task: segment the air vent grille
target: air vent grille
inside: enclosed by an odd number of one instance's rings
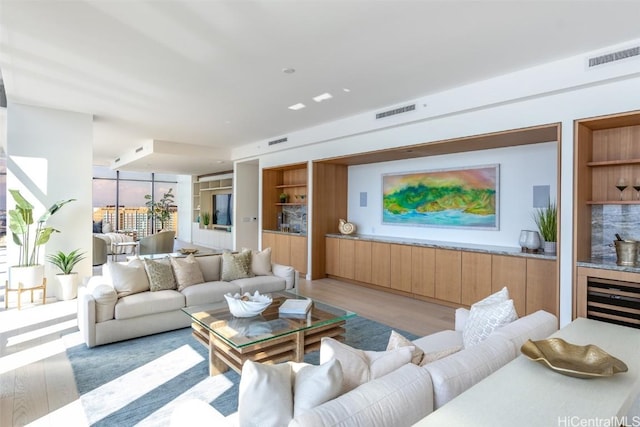
[[[589,68],[621,60],[640,55],[640,46],[630,48],[594,57],[588,59],[588,66]]]
[[[115,163],[117,163],[121,161],[121,160],[119,157],[115,159]]]
[[[288,138],[286,137],[275,140],[269,141],[268,144],[270,146],[286,142],[288,141]]]
[[[409,105],[382,112],[376,114],[376,119],[386,118],[387,117],[412,111],[414,111],[416,107],[415,103],[410,105]]]
[[[139,152],[143,151],[143,147],[140,147],[136,149],[135,152],[135,153],[139,153]]]

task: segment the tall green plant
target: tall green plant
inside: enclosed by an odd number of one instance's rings
[[[202,221],[204,226],[208,226],[211,220],[211,214],[208,212],[203,212],[202,215]]]
[[[84,259],[85,252],[79,253],[80,249],[76,249],[67,254],[59,250],[56,254],[51,254],[47,256],[47,260],[57,267],[66,275],[71,274],[73,269],[77,263]]]
[[[546,242],[556,242],[557,238],[557,205],[549,200],[547,208],[540,208],[534,213],[533,218],[538,228],[541,235]]]
[[[36,265],[39,258],[39,247],[47,243],[52,233],[60,231],[48,226],[47,228],[46,223],[50,217],[58,211],[61,207],[76,199],[70,199],[56,202],[37,220],[35,232],[32,239],[31,226],[34,224],[33,213],[34,206],[30,203],[20,194],[19,190],[9,189],[9,191],[16,203],[16,208],[9,211],[9,226],[13,239],[14,243],[20,247],[19,259],[18,266],[27,266]]]
[[[165,226],[165,223],[169,221],[171,216],[170,207],[174,205],[174,198],[175,196],[172,192],[173,188],[169,188],[168,192],[164,193],[162,198],[157,201],[153,201],[152,195],[148,194],[143,197],[148,201],[144,203],[148,207],[147,213],[148,217],[152,218],[156,221],[159,221],[163,230]]]

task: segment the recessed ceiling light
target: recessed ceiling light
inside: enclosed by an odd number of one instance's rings
[[[314,101],[319,103],[325,100],[328,100],[332,98],[332,95],[329,93],[324,93],[312,98]]]
[[[295,111],[298,110],[302,109],[306,107],[305,105],[301,103],[297,103],[297,104],[292,105],[288,107],[290,109]]]
[[[351,90],[347,88],[343,88],[343,91],[347,93],[351,91]]]
[[[286,68],[282,68],[282,72],[286,74],[291,74],[295,73],[296,70],[294,68],[288,67],[284,67]]]

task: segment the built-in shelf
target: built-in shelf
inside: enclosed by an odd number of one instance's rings
[[[232,190],[232,186],[220,186],[222,187],[208,188],[201,188],[200,191],[202,192],[209,191],[228,190]]]
[[[275,188],[293,188],[302,187],[306,187],[306,183],[302,184],[292,184],[276,185]]]
[[[622,159],[620,160],[616,160],[598,161],[588,162],[586,166],[593,167],[599,167],[614,166],[629,165],[640,164],[640,159]]]
[[[286,203],[275,203],[275,205],[280,206],[302,206],[306,205],[306,203],[300,202],[290,202]]]

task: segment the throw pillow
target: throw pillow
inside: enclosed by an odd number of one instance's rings
[[[414,348],[412,355],[411,363],[418,365],[420,365],[423,359],[424,355],[424,351],[402,335],[392,330],[391,332],[386,350],[388,351],[403,347],[413,346]]]
[[[290,362],[294,376],[293,407],[293,417],[297,417],[303,413],[339,396],[340,392],[342,388],[343,378],[342,368],[338,360],[334,359],[324,364],[317,366],[305,363],[300,363]]]
[[[148,259],[143,260],[150,286],[150,291],[154,292],[163,290],[176,289],[176,283],[171,266],[171,265]]]
[[[102,233],[102,220],[100,221],[93,221],[93,233]]]
[[[343,372],[343,383],[341,395],[355,388],[364,383],[387,374],[410,362],[414,348],[413,346],[403,347],[389,351],[376,352],[374,351],[365,351],[353,348],[332,338],[325,337],[321,339],[320,354],[320,363],[323,364],[334,358],[340,362]]]
[[[271,259],[271,248],[267,248],[260,251],[252,251],[251,256],[251,270],[253,274],[257,276],[270,275],[272,274]]]
[[[251,271],[251,251],[244,251],[237,254],[226,252],[222,254],[222,266],[221,281],[231,281],[242,278],[253,277],[253,273]]]
[[[479,305],[492,304],[506,301],[510,299],[507,287],[505,286],[499,291],[473,304],[474,305]]]
[[[104,234],[113,232],[112,231],[112,226],[110,223],[106,222],[105,221],[102,225],[102,233]]]
[[[463,332],[463,342],[465,349],[483,341],[496,329],[509,323],[517,319],[518,317],[513,304],[513,300],[509,300],[491,304],[475,304],[471,306],[469,317],[465,325]]]
[[[117,292],[119,298],[132,294],[150,290],[150,286],[144,265],[140,259],[136,258],[126,264],[122,264],[117,262],[109,262],[109,267],[110,275],[113,285]]]
[[[454,346],[456,347],[449,348],[434,352],[424,353],[424,356],[419,366],[423,366],[427,364],[443,358],[462,350],[462,346]]]
[[[293,417],[293,399],[292,388],[291,365],[287,363],[271,365],[266,365],[248,360],[243,365],[239,386],[238,409],[238,417],[239,425],[243,427],[276,426],[286,426]]]
[[[106,284],[101,284],[92,289],[92,294],[95,301],[95,315],[96,323],[98,323],[110,320],[114,318],[114,312],[116,303],[118,298],[116,290],[112,287]]]
[[[184,260],[170,257],[170,261],[178,286],[178,291],[181,291],[187,287],[196,284],[204,282],[203,274],[198,263],[193,255],[189,254]]]

